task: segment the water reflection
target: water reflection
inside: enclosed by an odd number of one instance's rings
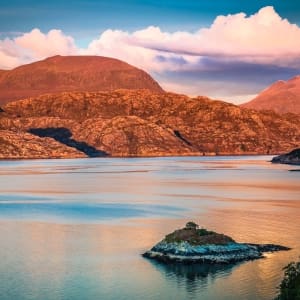
[[[109,203],[78,202],[70,201],[66,202],[60,201],[46,201],[43,199],[26,198],[21,200],[14,199],[15,200],[2,200],[0,195],[0,217],[4,219],[29,220],[46,221],[44,220],[68,223],[72,222],[91,223],[95,223],[119,219],[138,218],[162,215],[166,217],[181,217],[180,212],[187,210],[181,207],[163,205],[139,204]]]
[[[153,260],[147,259],[153,266],[157,270],[163,273],[165,278],[172,282],[176,282],[179,287],[184,287],[189,295],[193,294],[200,290],[204,289],[215,282],[215,280],[221,277],[225,277],[230,275],[233,271],[239,264],[220,264],[216,265],[208,264],[166,264],[159,262]]]

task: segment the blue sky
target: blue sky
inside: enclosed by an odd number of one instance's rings
[[[294,31],[292,23],[299,29],[300,23],[300,1],[294,0],[260,1],[224,0],[206,1],[180,1],[160,0],[136,1],[130,0],[114,1],[20,1],[13,0],[0,2],[0,68],[6,69],[55,54],[93,54],[117,57],[144,69],[149,72],[167,89],[192,95],[202,94],[235,102],[241,102],[250,98],[275,80],[286,79],[300,73],[298,52],[293,50],[292,58],[287,61],[288,49],[281,49],[281,45],[285,40],[286,33],[295,35],[288,37],[290,45],[293,49],[297,47],[297,43],[293,44],[293,39],[299,39],[298,30]],[[272,20],[273,24],[268,24],[269,28],[257,41],[253,40],[250,53],[245,53],[247,46],[242,44],[243,34],[251,25],[258,34],[266,27],[260,23],[263,18]],[[217,17],[222,15],[226,17],[222,24],[218,25],[209,33],[199,32],[202,28],[211,28]],[[257,14],[263,8],[272,6],[274,11],[264,10],[259,18],[249,18]],[[40,44],[44,41],[50,44],[48,53]],[[137,62],[130,56],[135,50],[139,59]],[[262,47],[257,43],[266,39],[270,42]],[[276,41],[276,30],[278,30],[280,43]],[[60,43],[61,47],[53,48],[51,45]],[[122,49],[123,53],[117,53],[117,45]],[[225,50],[219,53],[218,49],[224,46]],[[222,33],[222,25],[228,31]],[[232,37],[236,36],[236,48]],[[289,27],[285,24],[283,19],[287,19]],[[179,39],[176,33],[183,32]],[[193,37],[199,42],[193,44]],[[205,44],[204,49],[200,47],[201,43]],[[274,43],[274,48],[270,47],[270,43]],[[246,15],[238,17],[241,12]],[[123,45],[126,39],[125,52]],[[257,53],[253,50],[260,47]],[[160,68],[159,62],[165,67]],[[230,36],[227,40],[223,36]],[[233,18],[228,15],[238,16]],[[253,34],[248,35],[253,39]]]
[[[272,5],[275,9],[283,18],[287,18],[290,22],[300,24],[300,1],[294,0],[261,1],[253,0],[249,1],[241,0],[216,0],[212,1],[206,0],[192,0],[181,1],[171,0],[159,1],[155,0],[141,1],[130,0],[118,1],[114,0],[106,1],[86,1],[82,0],[64,1],[55,0],[49,1],[33,1],[12,0],[10,1],[1,1],[0,18],[0,31],[2,36],[22,32],[27,32],[34,28],[38,28],[44,31],[48,31],[54,28],[60,29],[78,39],[82,39],[87,41],[93,38],[102,31],[109,28],[114,29],[120,29],[132,31],[152,25],[159,26],[161,29],[170,31],[185,30],[197,30],[199,27],[211,25],[216,16],[244,12],[249,15],[255,13],[262,7]]]

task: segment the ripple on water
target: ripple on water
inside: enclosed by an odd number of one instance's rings
[[[274,165],[267,162],[271,157],[248,157],[203,157],[111,159],[48,160],[24,161],[0,161],[0,168],[0,296],[0,300],[39,299],[163,299],[239,300],[250,299],[268,300],[273,298],[282,276],[282,267],[300,256],[300,172],[288,172],[290,166]],[[191,219],[205,227],[231,236],[237,241],[280,244],[293,247],[291,251],[271,254],[265,259],[235,265],[217,266],[183,266],[163,265],[145,260],[140,255],[163,238],[168,233],[182,226]]]

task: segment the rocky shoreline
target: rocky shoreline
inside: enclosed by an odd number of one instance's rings
[[[226,264],[263,258],[265,252],[285,251],[291,249],[285,246],[270,244],[236,243],[231,237],[201,228],[200,230],[197,224],[190,222],[187,223],[185,228],[177,230],[167,236],[150,250],[143,253],[143,257],[156,260],[165,263],[184,263],[188,264],[193,263]]]
[[[300,165],[300,148],[296,149],[295,149],[290,152],[286,154],[283,154],[275,157],[270,161],[273,163],[289,164],[294,165]]]

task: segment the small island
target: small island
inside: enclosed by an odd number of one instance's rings
[[[165,236],[165,238],[157,244],[150,250],[144,253],[143,257],[154,259],[161,262],[168,263],[198,263],[221,264],[225,264],[256,259],[265,257],[262,253],[286,250],[290,250],[290,248],[284,246],[271,244],[263,244],[241,243],[236,242],[229,236],[211,231],[204,228],[200,228],[195,222],[188,222],[184,228],[175,231]]]

